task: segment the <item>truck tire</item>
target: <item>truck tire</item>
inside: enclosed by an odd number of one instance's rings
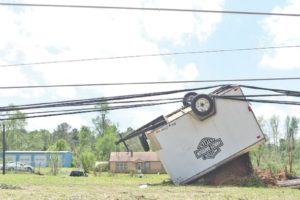
[[[144,133],[140,135],[139,138],[141,144],[144,150],[145,152],[146,150],[146,152],[150,150],[149,144],[148,144],[146,135],[144,134],[146,133]]]
[[[214,111],[214,103],[213,99],[209,96],[205,94],[200,94],[196,96],[195,96],[192,101],[191,104],[192,111],[197,115],[201,117],[204,117],[210,114]]]
[[[183,104],[185,107],[190,106],[192,101],[195,96],[197,96],[197,93],[195,92],[189,92],[185,94],[183,98]]]

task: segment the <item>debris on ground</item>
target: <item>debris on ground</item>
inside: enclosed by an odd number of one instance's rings
[[[288,180],[278,181],[277,184],[278,186],[283,187],[288,187],[293,188],[300,189],[300,180],[299,178],[297,179]]]
[[[276,174],[275,175],[269,167],[269,169],[262,170],[264,169],[256,169],[255,172],[256,176],[260,177],[266,185],[276,186],[283,187],[297,188],[300,189],[300,178],[298,177],[294,177],[288,173],[287,172],[286,170],[282,170],[282,171]]]
[[[144,189],[148,187],[148,185],[146,184],[143,184],[139,185],[139,187],[140,189]]]
[[[13,190],[18,189],[23,189],[21,187],[13,185],[7,184],[0,184],[0,189],[9,189]]]
[[[261,178],[263,182],[267,185],[274,186],[277,184],[277,179],[276,177],[270,168],[266,169],[262,169],[258,168],[255,171],[255,175],[260,178]]]

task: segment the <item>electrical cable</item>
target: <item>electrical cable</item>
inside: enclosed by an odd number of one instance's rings
[[[78,111],[93,110],[98,111],[100,108],[92,107],[85,107],[87,108],[82,108],[78,109],[76,108],[72,109],[68,109],[52,110],[48,110],[35,112],[31,112],[21,113],[25,115],[38,114],[54,113],[61,112],[67,112]],[[167,99],[162,101],[152,100],[147,100],[129,101],[116,102],[112,102],[108,103],[111,105],[112,104],[131,103],[137,103],[148,102],[161,103],[165,103],[182,102],[177,100],[182,100],[182,98],[173,98],[171,99]],[[8,113],[6,114],[0,114],[0,116],[15,116],[15,113]],[[101,111],[102,110],[105,110],[103,109],[101,107]],[[125,104],[126,106],[129,104]]]
[[[214,86],[210,86],[198,88],[192,88],[180,90],[172,90],[168,91],[147,93],[108,97],[88,99],[79,100],[75,100],[56,102],[50,102],[37,104],[33,104],[14,106],[0,107],[0,111],[4,111],[4,112],[30,109],[45,108],[50,108],[71,106],[88,105],[98,104],[102,102],[108,103],[108,105],[110,100],[113,104],[136,103],[140,103],[138,104],[121,105],[110,107],[104,110],[124,109],[138,107],[159,105],[171,103],[177,103],[180,98],[154,99],[143,99],[127,101],[117,101],[120,100],[149,97],[163,95],[167,95],[182,92],[194,91],[197,90],[212,89],[216,87],[224,88],[235,87],[241,87],[250,89],[261,90],[265,90],[275,92],[280,94],[263,94],[247,95],[243,96],[239,95],[235,96],[222,96],[212,95],[217,98],[229,99],[243,101],[262,103],[289,104],[287,105],[300,105],[300,102],[294,101],[264,100],[266,99],[250,99],[247,97],[259,97],[282,96],[289,96],[300,97],[300,92],[298,91],[287,90],[243,85],[216,85]],[[82,108],[80,109],[74,109],[51,111],[45,111],[29,113],[27,114],[43,114],[41,115],[34,115],[23,117],[24,118],[31,118],[53,116],[68,114],[77,114],[91,112],[97,112],[102,110],[98,108]],[[4,120],[11,119],[11,118],[5,118]],[[143,102],[151,102],[146,104]],[[48,114],[50,113],[56,113],[54,114]],[[19,118],[12,118],[15,119]]]
[[[88,99],[74,100],[63,101],[47,102],[31,104],[16,105],[4,107],[0,107],[0,109],[7,108],[15,108],[17,109],[23,107],[37,106],[44,105],[50,105],[50,108],[52,104],[59,105],[61,104],[64,105],[68,103],[74,103],[78,102],[79,103],[78,106],[87,105],[97,105],[97,103],[113,104],[122,103],[127,103],[146,102],[160,101],[175,100],[179,100],[183,98],[169,98],[151,99],[145,99],[125,101],[113,100],[107,101],[109,100],[103,100],[103,98],[92,98]],[[77,105],[78,104],[74,105],[77,106]]]
[[[174,90],[158,92],[147,93],[137,94],[127,95],[108,97],[96,98],[91,100],[89,99],[70,101],[54,102],[37,104],[31,105],[29,104],[20,106],[20,105],[4,107],[0,107],[0,111],[11,111],[18,110],[33,109],[42,108],[57,107],[76,106],[80,105],[84,105],[87,103],[92,103],[97,104],[113,100],[121,100],[139,98],[149,97],[167,95],[185,92],[200,90],[210,89],[215,88],[221,86],[219,85],[213,85],[215,86],[211,86],[196,88],[178,90]]]
[[[187,92],[199,90],[210,89],[218,87],[222,87],[231,86],[229,85],[213,85],[215,86],[210,86],[198,88],[194,88],[179,90],[175,90],[159,92],[147,93],[140,94],[126,95],[120,96],[106,97],[89,99],[77,100],[67,101],[55,102],[51,102],[35,104],[19,105],[16,106],[0,107],[0,111],[7,111],[35,109],[41,108],[58,107],[75,106],[90,105],[94,105],[111,101],[130,99],[139,98],[150,97],[164,95],[179,93],[183,92]],[[298,97],[300,94],[300,92],[287,90],[278,89],[266,88],[252,86],[242,85],[235,85],[237,86],[246,88],[255,89],[266,90],[283,94],[284,95],[290,96],[294,96]]]
[[[112,110],[125,109],[142,107],[153,106],[168,104],[171,104],[180,102],[182,101],[175,101],[171,102],[155,103],[143,104],[139,104],[127,106],[119,106],[111,107],[107,109],[101,110],[103,109],[87,110],[81,111],[67,112],[52,114],[37,115],[20,117],[6,118],[0,118],[0,121],[9,120],[25,119],[32,118],[50,117],[54,116],[67,115],[79,114],[95,112],[105,111]]]
[[[165,8],[143,7],[136,7],[114,6],[106,6],[84,5],[77,5],[55,4],[44,4],[24,3],[0,3],[1,6],[12,6],[33,7],[42,7],[63,8],[75,8],[96,9],[101,9],[122,10],[139,10],[144,11],[175,12],[182,12],[203,13],[207,13],[224,14],[228,14],[249,15],[253,15],[274,16],[282,16],[295,17],[299,17],[300,15],[300,14],[296,13],[272,13],[264,12],[242,11],[236,11],[214,10],[192,9],[185,9],[169,8]]]
[[[300,96],[300,92],[298,91],[289,90],[279,89],[268,88],[255,86],[243,85],[238,85],[239,87],[251,89],[260,90],[270,91],[278,93],[285,94],[287,96],[294,96],[298,97]]]
[[[226,82],[246,82],[267,81],[273,81],[294,80],[300,80],[300,77],[274,77],[272,78],[255,78],[235,79],[230,79],[200,80],[194,80],[174,81],[165,81],[145,82],[130,82],[100,83],[75,84],[66,84],[46,85],[37,85],[17,86],[0,86],[0,90],[17,89],[25,89],[44,88],[53,88],[74,87],[84,87],[105,86],[117,86],[138,85],[147,85],[168,84],[174,84],[195,83],[205,83]]]
[[[271,100],[256,99],[240,98],[231,97],[223,96],[218,96],[215,98],[224,99],[240,101],[243,101],[259,103],[266,103],[277,104],[294,105],[300,105],[300,102],[298,101],[287,101]]]
[[[178,102],[178,100],[182,100],[182,98],[168,98],[164,99],[155,99],[143,100],[123,101],[115,101],[105,102],[110,105],[113,104],[135,103],[152,102],[158,103],[161,102],[167,102],[165,101],[171,102],[175,101]],[[99,108],[93,107],[84,107],[86,108],[74,109],[76,108],[70,109],[50,110],[41,111],[35,112],[31,112],[21,113],[26,115],[33,114],[39,114],[44,113],[42,114],[50,113],[78,111],[91,110],[99,110]],[[283,94],[260,94],[258,95],[227,95],[226,98],[238,98],[257,97],[270,97],[277,96],[275,97],[282,96],[287,96]],[[15,113],[8,113],[6,114],[0,114],[0,116],[15,116]],[[215,95],[212,96],[215,97],[219,98],[219,96]],[[96,104],[92,104],[90,105],[94,105]]]
[[[300,46],[300,45],[281,45],[283,46],[278,46],[258,47],[246,48],[226,49],[209,50],[195,51],[177,52],[150,54],[130,55],[121,56],[101,57],[92,58],[80,59],[60,60],[48,61],[34,62],[24,63],[12,64],[0,65],[0,67],[14,67],[19,66],[38,65],[53,64],[64,63],[85,62],[89,61],[110,60],[122,59],[137,58],[154,57],[161,56],[165,56],[186,55],[195,54],[216,53],[232,52],[247,51],[261,50],[276,49],[282,49],[299,48]]]

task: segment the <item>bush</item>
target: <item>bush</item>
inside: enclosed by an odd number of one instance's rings
[[[82,167],[87,174],[90,170],[93,170],[95,164],[95,160],[96,160],[95,156],[92,152],[86,151],[81,154],[80,155],[80,159],[82,166]]]

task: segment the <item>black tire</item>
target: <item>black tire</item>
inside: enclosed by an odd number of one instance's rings
[[[192,101],[195,96],[197,96],[197,93],[195,92],[189,92],[185,94],[183,98],[183,104],[185,107],[190,106]]]
[[[201,117],[204,117],[210,114],[214,111],[214,103],[213,99],[209,96],[205,94],[200,94],[193,98],[191,105],[192,111],[197,115]]]
[[[28,172],[33,173],[33,169],[29,167],[27,169]]]
[[[146,150],[146,152],[150,150],[149,144],[148,144],[146,135],[144,134],[146,133],[144,133],[140,135],[139,138],[139,139],[144,150],[145,152]]]

